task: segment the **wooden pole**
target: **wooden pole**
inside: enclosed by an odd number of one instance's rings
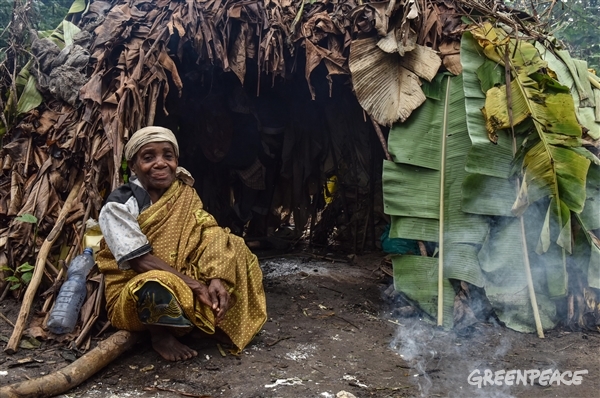
[[[81,173],[76,181],[63,206],[60,212],[55,225],[45,240],[40,248],[31,280],[27,287],[16,323],[12,334],[4,351],[9,354],[14,354],[17,350],[34,298],[43,276],[47,258],[55,241],[60,234],[66,218],[75,200],[78,196],[83,183],[83,173]]]
[[[0,397],[9,398],[38,398],[55,396],[65,392],[79,385],[107,365],[124,352],[133,346],[139,338],[139,334],[121,330],[119,330],[107,339],[99,343],[98,346],[67,366],[60,370],[40,378],[25,381],[6,386],[0,388]]]

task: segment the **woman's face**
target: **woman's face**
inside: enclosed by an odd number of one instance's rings
[[[169,142],[153,142],[142,146],[135,156],[130,166],[144,187],[150,194],[154,202],[157,199],[155,194],[158,194],[158,198],[167,190],[174,181],[176,177],[176,170],[178,166],[178,162],[173,145]]]

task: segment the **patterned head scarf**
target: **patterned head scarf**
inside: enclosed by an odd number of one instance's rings
[[[169,142],[173,145],[176,157],[179,157],[179,147],[175,136],[171,130],[163,127],[155,126],[148,126],[136,131],[131,137],[125,146],[124,151],[126,160],[129,161],[133,159],[138,151],[146,144],[154,142]]]
[[[139,150],[146,144],[154,142],[170,142],[173,146],[177,159],[179,156],[179,147],[175,136],[171,130],[160,126],[147,126],[135,132],[131,137],[125,146],[124,151],[126,160],[131,161]],[[178,178],[188,185],[193,186],[194,182],[194,179],[188,171],[182,167],[177,167],[176,174]]]

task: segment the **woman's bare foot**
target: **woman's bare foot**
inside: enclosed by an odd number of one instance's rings
[[[197,352],[189,347],[180,342],[169,332],[168,328],[160,326],[148,326],[149,331],[150,329],[152,345],[156,352],[160,354],[165,360],[172,361],[182,361],[190,359],[197,356]]]

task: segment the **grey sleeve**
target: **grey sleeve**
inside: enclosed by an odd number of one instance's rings
[[[127,261],[150,252],[152,248],[147,238],[142,232],[137,219],[139,212],[138,206],[136,200],[132,197],[126,203],[110,202],[104,205],[99,216],[99,223],[105,240],[108,247],[114,256],[120,269],[124,270],[131,269]]]

